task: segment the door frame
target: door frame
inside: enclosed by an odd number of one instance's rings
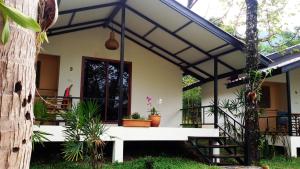
[[[119,64],[121,62],[118,60],[116,60],[104,58],[92,57],[86,56],[82,56],[81,70],[81,74],[80,91],[80,96],[81,100],[83,98],[84,86],[84,79],[85,61],[88,60],[99,61],[115,63]],[[124,63],[129,65],[129,73],[130,75],[128,87],[129,88],[128,97],[128,106],[127,115],[130,115],[131,113],[131,107],[132,89],[132,62],[126,61]],[[103,121],[106,123],[117,123],[117,119],[116,121]],[[106,93],[108,89],[107,85],[106,84]],[[105,108],[106,109],[107,108],[107,104],[106,104]],[[107,109],[106,112],[107,114]]]

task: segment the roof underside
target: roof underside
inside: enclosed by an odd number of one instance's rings
[[[185,74],[191,75],[198,79],[202,84],[209,81],[213,80],[214,74],[213,58],[217,58],[218,64],[218,74],[219,78],[226,77],[235,74],[241,73],[245,66],[246,58],[242,50],[245,45],[209,22],[173,0],[91,0],[58,0],[59,6],[59,18],[55,26],[48,32],[49,36],[57,35],[80,30],[102,26],[115,30],[116,32],[120,32],[121,16],[121,12],[120,8],[124,5],[126,10],[125,25],[125,34],[127,38],[142,46],[181,68]],[[263,64],[267,65],[270,61],[262,55],[261,60]]]
[[[283,73],[285,73],[291,70],[295,69],[300,68],[300,45],[298,45],[289,48],[283,51],[277,52],[267,56],[267,57],[272,58],[272,59],[274,62],[268,65],[269,66],[260,70],[263,73],[271,72],[272,73],[268,76],[274,76]],[[238,78],[233,80],[229,83],[227,85],[228,88],[234,87],[245,83],[246,81],[246,76],[242,75],[239,77]]]

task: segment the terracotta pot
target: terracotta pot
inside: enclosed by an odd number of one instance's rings
[[[123,126],[126,127],[150,127],[151,125],[151,120],[134,119],[133,119],[123,119]]]
[[[160,115],[150,115],[149,118],[151,121],[151,127],[158,127],[160,125],[160,121],[161,117]]]

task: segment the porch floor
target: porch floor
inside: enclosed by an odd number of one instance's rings
[[[187,141],[189,137],[219,137],[219,130],[212,128],[191,128],[169,127],[133,127],[111,126],[107,126],[107,130],[105,135],[101,138],[105,141],[114,141],[117,139],[125,141]],[[42,125],[40,126],[34,126],[34,130],[45,132],[50,134],[52,134],[46,137],[52,142],[61,142],[65,141],[63,130],[66,128],[62,126]]]
[[[101,137],[105,141],[113,141],[113,153],[112,162],[123,162],[124,141],[188,141],[188,137],[219,137],[219,130],[212,128],[194,128],[160,127],[151,127],[147,128],[139,127],[133,127],[111,126],[107,126],[106,134]],[[48,140],[52,142],[61,142],[65,141],[64,133],[63,132],[66,127],[60,126],[40,125],[42,126],[34,126],[34,131],[40,131],[45,132],[52,135],[47,136]]]

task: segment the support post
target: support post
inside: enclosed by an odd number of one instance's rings
[[[124,141],[120,139],[116,139],[113,143],[113,148],[112,159],[112,163],[122,163],[123,161],[124,144]]]
[[[288,72],[290,71],[286,72],[286,84],[287,94],[287,98],[288,114],[288,132],[289,136],[292,136],[292,120],[291,115],[292,117],[291,102],[290,87],[290,72]]]
[[[124,59],[125,37],[125,5],[123,5],[122,8],[121,24],[121,28],[120,51],[120,59],[119,76],[119,99],[118,116],[118,126],[122,126],[123,106],[123,82],[124,64]]]
[[[218,128],[218,62],[216,58],[214,58],[214,128]]]

